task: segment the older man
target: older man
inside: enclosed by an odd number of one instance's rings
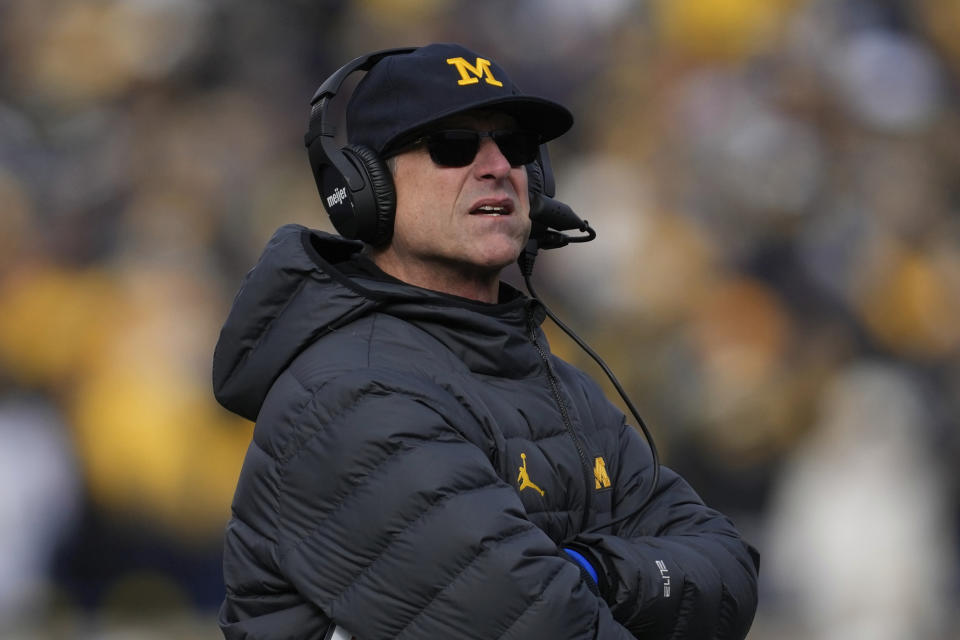
[[[520,256],[531,230],[528,166],[535,167],[539,145],[568,131],[573,118],[563,106],[521,93],[499,65],[458,45],[437,44],[376,58],[350,100],[346,114],[350,145],[332,159],[328,141],[314,167],[324,202],[337,226],[358,242],[292,225],[279,230],[245,281],[222,331],[213,363],[216,396],[228,408],[258,423],[237,486],[223,559],[227,590],[219,621],[227,638],[323,638],[336,623],[363,640],[390,638],[621,638],[728,639],[745,637],[756,607],[757,556],[726,517],[704,505],[683,479],[664,467],[654,488],[651,449],[587,375],[552,355],[540,324],[545,314],[540,304],[500,281],[500,272]],[[647,489],[655,489],[648,504],[639,510]]]

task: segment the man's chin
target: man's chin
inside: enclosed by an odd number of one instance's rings
[[[524,245],[519,243],[513,242],[489,251],[478,257],[474,262],[477,267],[484,270],[498,272],[507,267],[515,263],[519,257]]]

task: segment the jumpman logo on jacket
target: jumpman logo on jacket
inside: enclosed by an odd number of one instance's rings
[[[519,474],[517,480],[519,484],[519,492],[527,488],[531,488],[539,492],[542,497],[546,493],[542,489],[531,481],[529,475],[527,468],[526,454],[521,452],[522,464],[519,468]]]

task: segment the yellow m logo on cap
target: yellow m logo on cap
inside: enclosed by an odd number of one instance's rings
[[[455,66],[460,75],[457,85],[468,85],[478,83],[481,77],[489,84],[502,87],[502,82],[498,81],[492,74],[490,67],[491,63],[488,59],[477,57],[475,65],[471,65],[467,60],[462,57],[456,57],[445,60],[449,64]]]

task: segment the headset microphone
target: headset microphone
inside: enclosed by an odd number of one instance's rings
[[[533,262],[537,252],[541,249],[551,249],[563,247],[570,243],[588,242],[596,237],[596,232],[567,205],[553,198],[555,191],[555,185],[551,163],[546,145],[541,145],[537,160],[528,166],[531,230],[529,241],[520,259],[521,269],[532,274]],[[559,232],[577,230],[587,235],[569,236]]]
[[[539,249],[550,249],[562,247],[569,243],[587,242],[596,238],[596,232],[567,205],[541,193],[534,193],[531,200],[530,218],[532,223],[531,238],[537,241]],[[581,236],[568,236],[557,232],[575,230],[588,234]]]

